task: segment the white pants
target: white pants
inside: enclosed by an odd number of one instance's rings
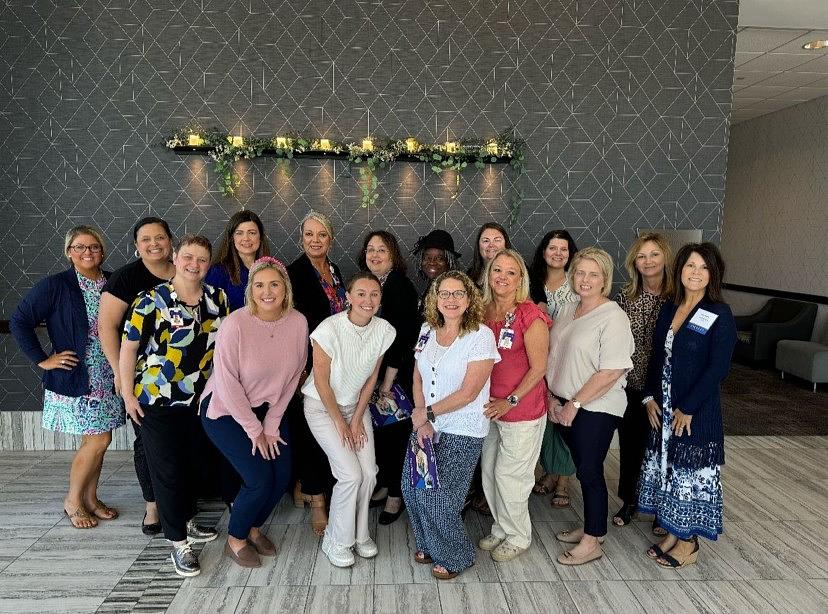
[[[367,437],[361,450],[350,450],[343,445],[335,425],[323,403],[306,395],[304,399],[304,413],[310,430],[328,458],[333,476],[337,481],[331,496],[329,521],[326,531],[328,538],[339,545],[347,547],[354,545],[355,541],[364,542],[370,538],[368,520],[370,499],[376,484],[377,467],[375,457],[373,430],[368,410],[363,416],[363,426]],[[350,424],[356,406],[339,406],[346,423]]]
[[[481,459],[482,481],[484,492],[494,519],[491,533],[494,537],[507,540],[510,544],[520,548],[528,548],[531,542],[531,524],[528,507],[528,500],[535,482],[534,470],[538,460],[547,419],[544,415],[536,420],[515,422],[493,421],[488,434],[484,441]]]

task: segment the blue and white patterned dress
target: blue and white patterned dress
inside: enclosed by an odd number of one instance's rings
[[[671,328],[667,334],[664,348],[665,356],[662,374],[662,430],[653,430],[649,445],[645,455],[639,485],[638,509],[642,512],[655,514],[660,525],[679,538],[688,539],[696,535],[716,540],[723,528],[723,502],[721,482],[721,468],[719,464],[692,467],[675,461],[677,457],[686,458],[694,456],[682,439],[673,434],[673,410],[671,402],[673,332]]]
[[[76,397],[62,395],[47,389],[44,395],[43,428],[54,431],[75,434],[99,434],[112,431],[125,424],[125,412],[120,398],[114,394],[114,374],[103,352],[98,333],[98,320],[101,291],[107,281],[103,278],[97,281],[89,279],[76,272],[79,284],[84,300],[89,329],[85,356],[81,357],[88,371],[90,390],[88,395]]]

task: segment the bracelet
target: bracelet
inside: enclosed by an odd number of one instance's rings
[[[654,398],[651,394],[650,396],[644,397],[642,400],[642,405],[646,405],[649,401],[654,401]]]

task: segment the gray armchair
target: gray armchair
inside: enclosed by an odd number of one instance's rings
[[[772,361],[775,357],[777,342],[783,339],[810,341],[817,312],[817,304],[781,298],[771,298],[761,310],[753,314],[735,317],[738,334],[738,340],[735,350],[736,357],[747,362]]]

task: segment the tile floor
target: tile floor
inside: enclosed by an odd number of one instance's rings
[[[578,568],[564,568],[553,561],[563,547],[554,538],[555,532],[578,521],[581,508],[580,492],[575,488],[572,509],[554,510],[540,497],[530,499],[536,537],[530,550],[514,561],[498,565],[482,552],[475,566],[456,580],[437,584],[426,567],[412,563],[412,540],[405,517],[390,527],[375,527],[380,556],[346,571],[330,567],[305,521],[307,512],[293,508],[286,499],[272,517],[267,531],[281,551],[261,568],[247,571],[231,564],[222,555],[222,538],[202,549],[202,575],[187,581],[172,574],[166,542],[141,535],[142,506],[129,452],[109,452],[102,475],[101,499],[120,508],[122,517],[90,531],[75,531],[61,514],[61,495],[72,453],[66,452],[0,452],[0,612],[193,612],[337,612],[521,612],[828,612],[828,437],[727,437],[727,464],[725,470],[725,533],[717,543],[703,543],[699,564],[678,571],[662,570],[642,554],[652,538],[645,518],[624,529],[610,528],[603,560]],[[466,521],[474,539],[483,536],[489,520],[472,512]],[[209,504],[201,515],[225,529],[227,518],[220,506]],[[612,450],[606,466],[611,491],[617,484],[617,450]],[[610,512],[619,506],[611,496]]]

